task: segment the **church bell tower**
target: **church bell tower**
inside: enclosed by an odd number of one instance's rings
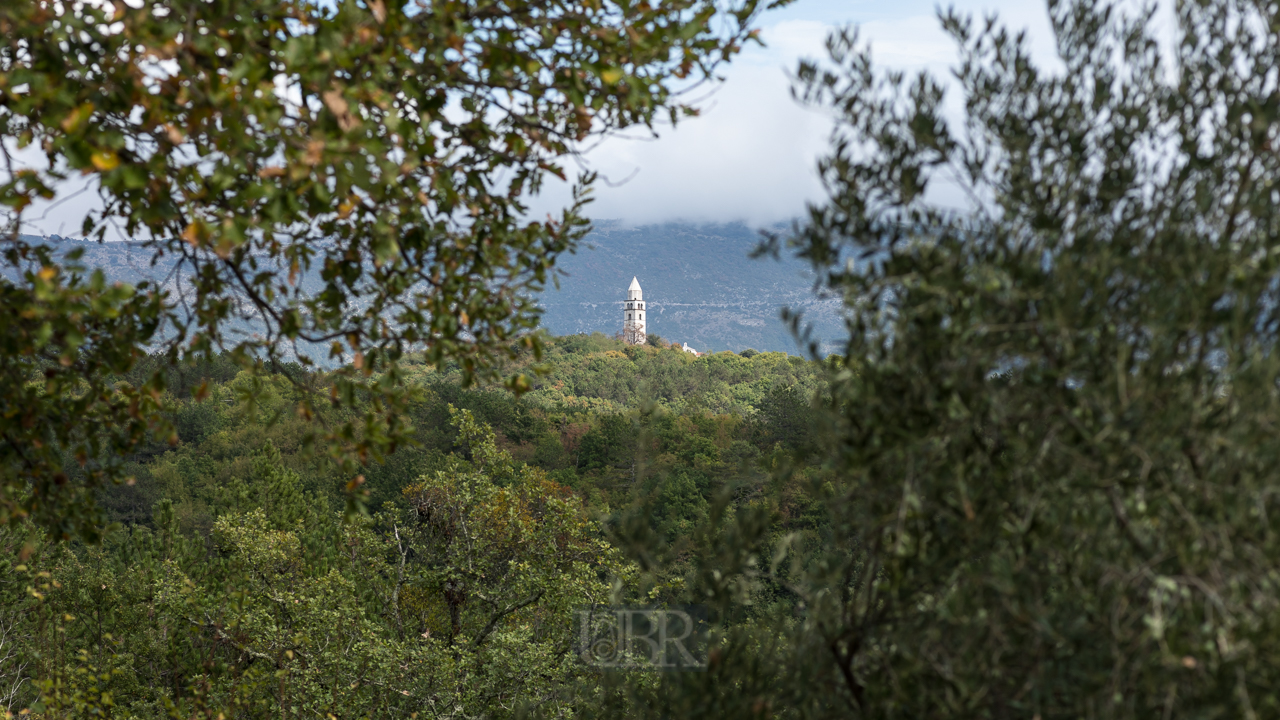
[[[643,345],[647,343],[646,324],[646,309],[642,290],[637,278],[634,277],[628,289],[624,312],[625,316],[623,332],[623,339],[625,343],[633,345]]]

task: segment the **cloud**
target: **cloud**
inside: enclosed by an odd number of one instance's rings
[[[617,219],[636,224],[680,220],[763,224],[799,216],[807,201],[819,201],[823,194],[815,169],[818,157],[827,150],[832,121],[821,113],[801,106],[791,98],[789,76],[801,57],[820,58],[825,54],[824,41],[829,32],[845,22],[859,22],[862,38],[870,42],[876,66],[914,72],[924,70],[946,79],[957,57],[954,42],[942,31],[933,9],[935,0],[800,0],[771,19],[762,32],[766,48],[749,48],[728,67],[724,84],[701,103],[702,115],[659,130],[659,138],[636,139],[643,133],[608,139],[585,155],[586,166],[603,174],[588,215],[600,219]],[[1044,4],[1022,0],[956,1],[957,8],[979,19],[994,10],[1009,27],[1028,29],[1034,57],[1042,66],[1057,67],[1055,47]],[[98,204],[92,191],[52,209],[35,230],[49,233],[78,227],[86,209]],[[535,217],[562,208],[568,201],[568,187],[553,182],[531,203]],[[957,191],[940,188],[936,201],[953,206],[966,202]],[[948,114],[958,118],[958,100],[952,92]],[[60,196],[84,186],[82,181],[60,188]]]
[[[749,50],[727,70],[727,81],[700,103],[701,116],[683,120],[675,127],[659,128],[659,138],[612,137],[585,155],[586,164],[611,182],[626,181],[616,188],[601,182],[589,214],[598,218],[615,218],[642,224],[675,219],[706,221],[736,219],[764,222],[788,216],[821,191],[813,161],[826,145],[831,123],[825,116],[801,106],[790,97],[787,72],[798,49],[820,48],[828,28],[817,22],[797,21],[771,26],[764,35],[770,50]],[[547,211],[564,200],[562,189],[539,199],[536,206]],[[772,47],[788,48],[781,53]]]
[[[825,19],[786,18],[762,29],[766,47],[747,50],[727,69],[726,79],[698,117],[666,130],[656,139],[611,138],[585,155],[586,166],[613,182],[630,178],[616,188],[600,182],[589,216],[637,224],[681,220],[764,224],[794,218],[803,212],[806,201],[819,201],[823,194],[816,172],[817,159],[827,150],[832,121],[818,111],[800,106],[790,95],[790,77],[802,58],[818,59],[825,56],[824,40],[840,23],[858,18],[834,14],[834,4],[819,8],[828,15]],[[855,11],[874,18],[859,23],[861,38],[870,43],[876,66],[914,72],[925,71],[946,80],[957,59],[955,43],[942,29],[933,11],[909,1],[896,13],[890,3],[855,3]],[[1056,59],[1046,9],[1038,3],[1005,1],[1001,3],[962,3],[959,8],[980,17],[994,9],[1011,28],[1027,28],[1036,60],[1051,67]],[[553,187],[532,205],[540,213],[564,204],[568,191]],[[957,189],[941,187],[934,200],[952,207],[967,202]],[[959,116],[959,105],[951,92],[951,115]]]

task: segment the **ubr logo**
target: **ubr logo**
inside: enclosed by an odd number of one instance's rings
[[[707,635],[704,609],[696,605],[666,608],[633,607],[594,608],[577,611],[579,637],[578,654],[585,663],[603,669],[658,670],[705,670]]]

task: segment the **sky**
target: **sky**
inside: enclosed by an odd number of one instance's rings
[[[908,71],[927,70],[942,78],[956,59],[954,44],[940,29],[934,0],[798,0],[791,5],[763,16],[760,28],[765,47],[751,46],[725,69],[724,80],[700,102],[701,116],[682,121],[677,127],[660,127],[657,139],[634,132],[605,140],[580,157],[581,169],[595,170],[602,176],[587,214],[595,220],[616,220],[632,225],[679,221],[704,222],[743,222],[757,227],[800,216],[808,202],[821,200],[822,192],[814,167],[827,146],[832,121],[820,112],[802,107],[790,97],[790,76],[801,58],[821,58],[827,33],[843,25],[858,24],[878,66]],[[1036,58],[1051,64],[1055,53],[1044,3],[1038,0],[952,0],[956,9],[979,17],[995,11],[1010,28],[1027,29]],[[87,208],[97,203],[89,192],[68,198],[84,181],[59,187],[59,204],[29,210],[27,232],[76,235]],[[554,212],[568,202],[568,187],[558,184],[549,186],[531,205],[535,217]]]
[[[583,156],[583,164],[611,183],[598,182],[589,214],[595,219],[610,219],[633,225],[675,221],[771,224],[799,216],[808,202],[820,201],[823,193],[815,170],[817,159],[827,149],[832,120],[819,111],[803,107],[790,97],[790,76],[802,58],[821,59],[825,38],[832,30],[848,24],[858,25],[862,38],[870,43],[876,66],[907,71],[925,70],[945,78],[957,57],[954,43],[941,31],[934,0],[798,0],[790,6],[766,15],[761,25],[765,48],[753,47],[738,56],[724,72],[725,81],[701,104],[702,114],[673,128],[660,128],[658,139],[637,139],[638,132],[607,140]],[[994,11],[1008,27],[1027,30],[1035,59],[1052,65],[1055,52],[1045,4],[1036,0],[954,0],[952,7],[980,18]],[[567,189],[553,188],[533,204],[538,213],[549,211],[566,201]],[[944,193],[937,200],[942,203],[963,202]]]

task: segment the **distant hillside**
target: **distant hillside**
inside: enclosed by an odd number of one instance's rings
[[[838,300],[819,300],[812,291],[812,277],[798,261],[751,260],[748,255],[760,239],[756,231],[743,225],[708,225],[670,224],[628,228],[601,222],[578,254],[562,258],[557,266],[569,275],[561,280],[561,290],[547,290],[540,299],[546,312],[543,323],[555,335],[597,331],[612,335],[622,329],[622,304],[632,276],[639,277],[649,309],[649,330],[667,340],[685,342],[699,350],[760,350],[798,352],[778,313],[784,305],[803,311],[827,347],[842,334]]]
[[[649,330],[670,341],[685,342],[699,350],[799,351],[778,315],[783,305],[802,310],[830,350],[841,334],[838,301],[815,298],[811,277],[799,261],[750,260],[747,255],[759,240],[757,232],[741,224],[705,226],[673,224],[628,228],[607,222],[600,223],[577,254],[562,257],[557,267],[564,272],[558,290],[550,288],[539,298],[545,311],[543,325],[554,335],[600,332],[610,335],[621,331],[622,303],[632,276],[639,277],[649,309]],[[114,242],[101,244],[53,236],[42,241],[64,249],[83,248],[85,266],[102,268],[110,279],[133,283],[146,279],[162,282],[172,293],[180,287],[167,259],[151,267],[149,251],[133,243]]]

